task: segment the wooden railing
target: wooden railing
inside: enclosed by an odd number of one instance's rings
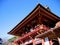
[[[33,30],[33,31],[28,33],[21,37],[20,38],[19,40],[23,40],[32,35],[32,36],[36,34],[34,33],[36,33],[40,30],[42,30],[41,27],[41,25],[39,26],[34,29]],[[44,25],[43,28],[43,30],[49,30],[49,28]]]
[[[36,30],[35,28],[33,32],[28,32],[30,33],[26,34],[18,40],[17,41],[21,41],[27,37],[28,37],[33,34],[34,34],[40,30],[42,29],[39,27],[36,28]],[[51,29],[48,31],[46,31],[46,33],[51,31],[52,29],[53,33],[55,33],[59,35],[58,36],[56,35],[58,38],[60,36],[60,33],[57,33],[60,32],[60,30],[60,26],[59,28],[55,28]],[[45,41],[42,41],[42,44],[45,44],[43,42]],[[23,44],[25,43],[23,42],[21,43]],[[20,43],[22,42],[18,42]],[[51,43],[49,44],[51,45]],[[47,27],[47,29],[48,29],[48,28]],[[44,31],[44,33],[45,33],[45,32]],[[24,36],[25,36],[25,37],[24,38]]]

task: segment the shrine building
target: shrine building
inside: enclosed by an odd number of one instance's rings
[[[60,44],[60,25],[58,24],[60,24],[59,20],[60,22],[60,17],[59,17],[50,11],[52,10],[48,9],[50,8],[46,6],[47,7],[45,7],[40,4],[38,4],[25,18],[19,23],[9,32],[7,33],[15,36],[18,36],[18,39],[14,40],[13,44],[14,43],[17,45],[55,45],[53,44],[58,45]]]

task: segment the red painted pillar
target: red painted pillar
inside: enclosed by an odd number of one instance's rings
[[[36,45],[34,39],[32,39],[33,45]]]
[[[46,45],[44,43],[44,39],[42,39],[42,45]]]
[[[59,44],[60,45],[60,38],[58,37],[57,37]]]
[[[17,43],[12,43],[12,45],[20,45]]]
[[[49,41],[50,45],[54,45],[53,44],[52,40]]]
[[[30,36],[29,36],[32,41],[33,45],[35,45],[35,43],[34,39]]]

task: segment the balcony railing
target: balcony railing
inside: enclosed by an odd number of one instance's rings
[[[33,31],[26,34],[23,35],[25,36],[20,37],[19,41],[20,40],[23,40],[30,36],[36,35],[34,34],[41,30],[45,30],[45,31],[50,29],[44,25],[42,27],[41,25],[39,26],[34,29],[33,30]]]

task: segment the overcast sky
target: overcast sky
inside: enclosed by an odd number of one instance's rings
[[[39,3],[44,6],[48,5],[52,12],[56,14],[58,16],[60,16],[60,0],[0,0],[0,38],[10,38],[11,36],[6,33],[8,32],[14,28],[21,20],[25,17],[35,8],[38,3]]]

